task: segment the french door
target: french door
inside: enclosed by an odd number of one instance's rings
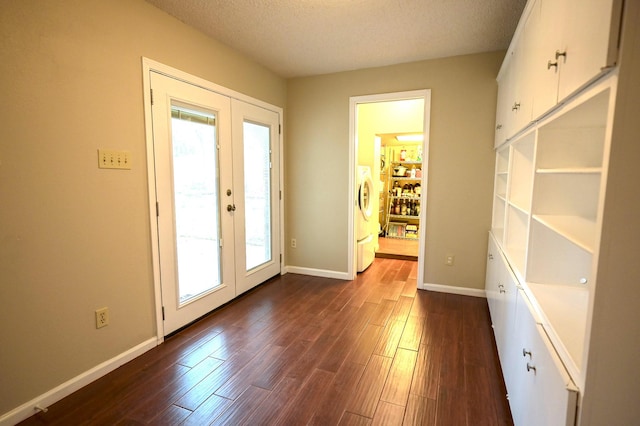
[[[246,291],[280,272],[279,207],[280,192],[278,183],[279,169],[279,118],[277,113],[233,98],[232,103],[232,132],[234,136],[233,150],[235,199],[241,200],[235,210],[236,285],[239,293]]]
[[[150,83],[153,93],[152,114],[159,264],[164,336],[171,333],[232,299],[236,296],[280,272],[279,215],[279,163],[278,114],[214,92],[204,88],[151,71]]]

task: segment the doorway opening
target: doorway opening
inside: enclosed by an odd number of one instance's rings
[[[350,205],[350,265],[349,276],[353,279],[358,272],[362,272],[378,257],[394,257],[418,261],[418,287],[423,279],[426,230],[426,210],[427,192],[430,101],[430,90],[414,91],[354,97],[350,98],[350,165],[354,191],[350,192],[353,201]],[[363,174],[366,169],[370,171],[372,184],[369,196],[368,210],[374,211],[367,220],[362,208]]]

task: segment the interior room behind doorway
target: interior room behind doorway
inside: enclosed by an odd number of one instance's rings
[[[376,250],[376,257],[398,257],[406,259],[417,260],[419,251],[419,226],[425,226],[418,221],[420,205],[419,198],[422,187],[422,176],[426,176],[426,163],[423,167],[424,152],[422,152],[425,108],[424,99],[420,98],[358,104],[358,165],[371,167],[375,190],[371,201],[376,220],[370,221],[370,233],[374,235],[374,243]]]

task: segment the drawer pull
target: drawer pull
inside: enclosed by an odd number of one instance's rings
[[[530,358],[532,355],[531,351],[526,350],[526,348],[524,348],[523,347],[522,352],[523,357],[526,357],[528,355]]]
[[[506,293],[506,291],[504,285],[500,284],[498,286],[500,294],[501,293]]]
[[[520,106],[520,103],[516,102],[512,107],[512,111],[516,111],[519,110]]]
[[[536,372],[537,373],[536,367],[528,363],[527,364],[527,371],[529,372],[533,370],[535,375]]]
[[[565,52],[561,52],[558,50],[556,50],[555,55],[555,59],[558,60],[560,56],[561,57],[564,57],[566,61],[567,54],[565,50]]]
[[[549,60],[547,66],[548,71],[551,67],[555,67],[557,71],[558,64],[557,60],[556,62],[551,62],[551,60]]]
[[[488,256],[489,260],[493,260],[493,256],[490,252]]]

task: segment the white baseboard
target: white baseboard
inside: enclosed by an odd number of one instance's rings
[[[462,295],[486,298],[486,294],[484,289],[478,289],[462,287],[452,286],[437,284],[427,283],[423,283],[421,288],[425,290]]]
[[[347,272],[342,272],[309,268],[300,267],[292,266],[286,266],[286,272],[320,277],[347,280],[349,279]]]
[[[109,373],[122,365],[139,356],[158,345],[158,339],[153,337],[122,353],[113,358],[102,363],[47,392],[24,404],[0,416],[0,426],[12,426],[37,413],[36,406],[42,409],[44,409],[74,392]]]

